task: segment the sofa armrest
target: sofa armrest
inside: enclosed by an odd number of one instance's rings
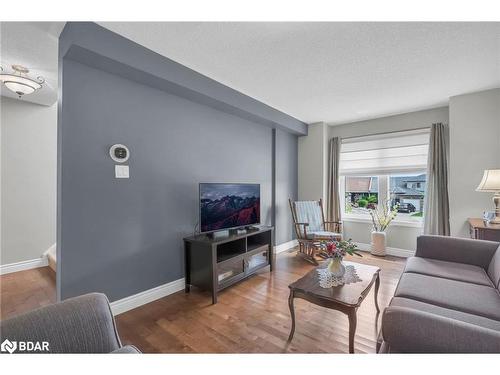
[[[453,262],[462,263],[479,266],[487,270],[492,258],[500,243],[497,242],[442,236],[422,235],[417,238],[417,247],[415,256],[420,257]]]
[[[48,342],[50,353],[109,353],[120,348],[121,344],[107,298],[104,294],[93,293],[69,299],[62,302],[40,308],[35,310],[0,322],[0,341],[7,339],[11,341],[17,341]]]
[[[384,341],[389,347],[390,352],[403,353],[500,353],[500,331],[493,330],[426,312],[403,307],[389,306],[384,312],[382,319],[382,333]]]

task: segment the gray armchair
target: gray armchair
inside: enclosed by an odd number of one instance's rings
[[[31,352],[66,353],[141,353],[134,346],[122,346],[108,300],[104,294],[92,293],[66,300],[62,302],[40,308],[0,322],[0,343],[7,339],[17,347],[16,352],[21,352],[19,342],[48,342],[48,350],[36,350]]]

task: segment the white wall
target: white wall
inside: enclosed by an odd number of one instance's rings
[[[307,136],[299,137],[298,144],[298,200],[312,200],[325,199],[326,187],[327,180],[326,177],[327,153],[327,134],[328,128],[326,124],[321,122],[309,125]]]
[[[388,247],[398,249],[416,251],[416,238],[422,234],[422,228],[393,223],[386,231],[387,245]],[[365,244],[370,244],[371,238],[372,225],[367,222],[345,221],[344,219],[344,238],[348,239],[352,238],[353,241]]]
[[[434,122],[449,123],[450,136],[449,163],[449,186],[451,235],[456,236],[469,237],[467,217],[481,217],[484,210],[493,210],[492,193],[475,192],[485,169],[500,169],[500,88],[483,91],[450,97],[449,107],[444,107],[334,126],[328,126],[327,139],[338,136],[342,138],[418,128],[428,126]],[[299,174],[299,197],[308,199],[321,194],[315,190],[324,189],[324,174],[309,170],[314,163],[322,168],[326,169],[326,163],[319,157],[327,151],[324,147],[326,140],[320,137],[325,134],[312,126],[311,138],[302,137],[299,141],[299,157],[306,160],[299,159],[299,166],[303,166],[304,172]],[[393,225],[388,232],[388,246],[411,250],[415,249],[415,239],[421,233],[421,229]],[[365,243],[369,241],[370,224],[359,222],[345,222],[345,237],[351,237],[356,241]],[[308,181],[300,181],[307,176]]]
[[[432,123],[439,122],[448,123],[448,106],[426,110],[413,112],[391,116],[356,122],[346,124],[329,126],[329,138],[336,136],[343,138],[360,136],[384,133],[396,131],[402,131],[425,127],[430,127]]]
[[[343,138],[428,127],[435,122],[448,123],[448,106],[433,109],[374,119],[339,125],[325,125],[323,122],[309,126],[309,136],[299,138],[299,199],[315,199],[326,196],[326,167],[327,141],[332,137],[337,136]],[[388,229],[387,242],[388,247],[407,250],[416,250],[416,237],[422,233],[422,228],[394,224]],[[349,221],[344,221],[344,234],[346,238],[352,238],[354,242],[370,243],[371,224],[369,222]]]
[[[469,237],[467,218],[472,217],[481,217],[484,210],[494,210],[492,199],[493,193],[476,192],[475,190],[481,179],[485,169],[500,169],[500,89],[485,91],[451,97],[449,105],[450,111],[450,175],[449,184],[451,228],[451,235]]]
[[[408,130],[425,127],[430,127],[432,123],[439,122],[448,123],[448,107],[441,107],[432,109],[379,118],[347,124],[331,126],[329,128],[329,138],[336,136],[343,138],[374,134]],[[416,239],[422,232],[422,228],[418,227],[411,227],[393,223],[387,232],[387,246],[400,249],[411,250],[416,250]],[[357,242],[366,243],[370,243],[370,233],[372,227],[370,223],[351,222],[345,221],[344,226],[345,236],[352,239]]]
[[[39,258],[55,242],[56,220],[56,159],[57,105],[48,107],[8,98],[0,97],[1,125],[1,244],[0,261],[1,265]]]

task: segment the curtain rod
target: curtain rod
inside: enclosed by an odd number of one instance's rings
[[[349,139],[366,137],[370,136],[379,135],[392,134],[406,132],[419,130],[430,129],[430,126],[426,126],[426,127],[415,128],[411,129],[401,130],[392,131],[388,132],[378,133],[367,134],[355,136],[345,137],[338,137],[342,140],[346,140]]]

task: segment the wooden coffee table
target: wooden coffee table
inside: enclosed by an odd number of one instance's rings
[[[353,265],[361,281],[336,287],[326,288],[322,288],[319,284],[319,278],[316,270],[320,267],[326,267],[328,261],[309,272],[300,279],[289,285],[290,293],[288,301],[292,320],[291,331],[288,340],[292,340],[295,329],[294,297],[304,299],[314,304],[324,307],[340,311],[346,314],[349,320],[349,353],[354,353],[354,339],[357,321],[356,311],[370,290],[375,282],[375,289],[374,298],[377,311],[377,316],[380,311],[378,304],[377,298],[380,281],[380,268],[379,267],[344,261],[344,265]]]

